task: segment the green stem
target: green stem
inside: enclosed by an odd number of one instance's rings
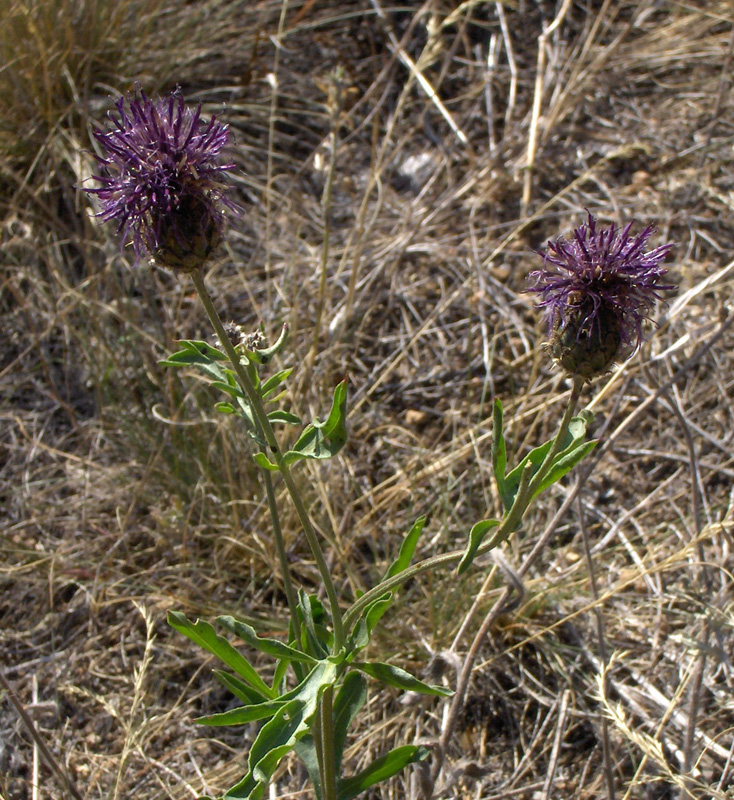
[[[290,633],[293,638],[297,635],[298,625],[297,607],[298,603],[290,572],[284,538],[282,532],[272,478],[269,471],[263,470],[267,502],[271,517],[278,556],[280,562],[284,588],[289,609],[292,629]]]
[[[576,409],[584,384],[584,379],[574,375],[571,393],[564,414],[552,444],[539,469],[530,484],[529,491],[531,498],[537,487],[542,483],[551,468],[555,458],[562,449],[563,441]]]
[[[529,480],[530,464],[521,477],[521,481],[515,501],[500,525],[491,537],[478,548],[475,558],[493,549],[508,538],[520,523],[530,503],[534,490],[547,473],[553,459],[560,451],[562,442],[574,413],[583,387],[583,380],[575,378],[571,394],[557,433],[547,456],[533,480]],[[344,615],[345,629],[349,630],[359,619],[361,614],[370,603],[414,577],[442,566],[448,566],[459,562],[465,554],[463,550],[430,557],[410,567],[369,590],[354,602]]]
[[[334,685],[329,685],[324,689],[320,702],[320,713],[321,723],[320,727],[322,754],[321,766],[322,776],[322,800],[336,800],[337,796],[336,771],[336,765],[334,755],[333,724],[333,701]]]
[[[238,377],[241,387],[247,396],[255,421],[264,441],[282,476],[295,508],[326,590],[334,628],[334,653],[338,652],[344,644],[344,626],[335,588],[315,530],[288,466],[283,457],[272,426],[263,405],[262,400],[245,369],[225,329],[206,287],[203,276],[199,269],[191,273],[195,287],[217,336]],[[287,565],[283,565],[283,569],[287,572]]]

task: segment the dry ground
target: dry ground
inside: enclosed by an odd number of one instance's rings
[[[222,790],[240,774],[252,731],[198,729],[191,719],[231,703],[209,674],[214,663],[166,627],[167,608],[206,618],[229,611],[281,632],[286,615],[256,471],[230,420],[214,413],[209,395],[194,376],[172,375],[156,363],[178,338],[208,334],[190,282],[157,269],[130,267],[111,231],[98,227],[79,185],[91,172],[89,124],[138,79],[153,94],[178,84],[209,113],[220,113],[236,132],[237,194],[246,211],[207,278],[225,317],[273,335],[286,320],[294,332],[284,363],[296,365],[290,401],[304,414],[322,410],[331,387],[347,373],[351,389],[350,443],[336,461],[299,472],[318,528],[332,539],[334,577],[347,596],[373,583],[417,514],[431,514],[421,555],[460,547],[472,522],[498,510],[488,468],[491,398],[503,398],[515,456],[550,434],[569,387],[542,350],[538,314],[523,289],[538,246],[582,221],[585,207],[604,220],[656,222],[660,241],[676,242],[670,273],[679,288],[640,355],[584,392],[602,442],[592,469],[565,481],[536,507],[502,555],[518,571],[543,534],[548,543],[524,571],[524,596],[515,609],[496,618],[482,646],[464,718],[448,755],[441,798],[605,798],[601,719],[607,718],[617,798],[726,798],[734,792],[732,475],[734,448],[731,291],[734,284],[732,42],[734,11],[730,0],[571,0],[559,25],[547,31],[561,5],[543,0],[387,2],[380,0],[201,0],[193,2],[1,0],[0,151],[2,356],[0,360],[0,666],[50,749],[87,798],[181,799]],[[438,573],[407,588],[375,650],[420,673],[437,652],[460,658],[506,582],[489,558],[465,579]],[[399,706],[391,693],[375,691],[350,756],[355,767],[394,743],[435,739],[443,711],[438,702]],[[42,764],[36,793],[32,771],[40,756],[6,695],[0,692],[0,798],[66,798],[64,787]],[[316,581],[294,518],[287,512],[287,529],[297,580],[310,587]],[[277,779],[276,797],[307,796],[299,769],[291,763]],[[414,789],[407,775],[374,796],[404,798]],[[595,601],[582,542],[586,526],[600,600]],[[606,644],[609,687],[601,693],[600,618]],[[331,204],[321,204],[334,154]]]

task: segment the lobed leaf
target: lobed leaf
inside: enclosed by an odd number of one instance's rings
[[[265,701],[269,699],[254,690],[244,681],[236,676],[222,670],[214,669],[213,674],[230,692],[247,705],[254,705]]]
[[[319,698],[325,687],[335,682],[337,667],[327,659],[318,663],[298,688],[280,698],[281,702],[288,698],[275,714],[261,729],[252,745],[248,758],[248,772],[243,779],[225,793],[224,800],[231,798],[250,798],[250,800],[260,800],[269,781],[283,757],[294,748],[297,742],[308,733],[311,719],[316,710]]]
[[[327,418],[323,423],[316,419],[306,428],[290,450],[284,455],[284,459],[288,465],[302,459],[327,459],[338,453],[347,441],[346,417],[347,409],[347,381],[342,381],[335,387],[331,410]]]
[[[217,622],[231,633],[237,636],[245,642],[259,651],[276,658],[315,664],[317,660],[310,655],[287,645],[279,640],[259,637],[253,627],[229,615],[217,616]]]
[[[219,635],[209,623],[198,619],[194,624],[182,613],[175,611],[168,611],[168,624],[176,630],[209,652],[218,657],[248,683],[252,688],[265,697],[272,698],[276,696],[246,659],[225,639]]]

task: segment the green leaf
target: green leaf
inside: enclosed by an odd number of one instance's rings
[[[325,612],[323,606],[317,597],[306,594],[303,590],[299,590],[299,598],[298,607],[303,623],[302,642],[305,652],[307,645],[318,658],[326,658],[329,654],[329,642],[330,634],[323,626],[317,623],[324,618]]]
[[[197,724],[218,727],[231,727],[271,718],[284,706],[287,701],[271,700],[266,702],[234,708],[227,711],[199,717],[194,720]]]
[[[404,571],[409,566],[413,556],[421,533],[427,520],[426,516],[420,516],[415,522],[402,542],[398,557],[389,568],[383,580],[390,578]]]
[[[293,701],[279,708],[278,713],[261,728],[250,751],[248,762],[249,766],[247,774],[223,795],[223,800],[238,799],[260,800],[269,781],[282,758],[290,752],[299,738],[305,734],[307,728],[304,704],[298,701]]]
[[[236,403],[217,404],[217,408],[224,413],[236,414],[246,420],[251,430],[255,428],[254,418],[245,395],[237,383],[234,372],[222,364],[229,361],[223,352],[203,341],[195,340],[182,340],[177,343],[183,348],[159,363],[165,366],[179,367],[186,366],[196,367],[210,379],[212,385],[235,398]],[[259,382],[256,366],[248,362],[247,358],[243,356],[241,361],[257,386]]]
[[[528,463],[532,464],[530,480],[537,474],[553,444],[552,439],[530,451],[514,469],[506,476],[505,483],[510,505],[507,505],[507,500],[503,496],[503,501],[507,509],[511,507],[519,487],[523,471]],[[584,411],[572,418],[562,442],[560,451],[553,460],[553,466],[583,444],[587,428],[592,416],[589,411]],[[538,496],[542,489],[537,487],[529,500]],[[542,484],[543,488],[547,488],[550,484],[545,479]],[[564,476],[572,467],[570,467],[563,472]],[[555,480],[563,476],[559,474]]]
[[[271,360],[274,355],[280,351],[288,339],[289,333],[288,324],[283,324],[278,340],[272,345],[266,348],[251,350],[244,350],[250,360],[259,364],[266,364]]]
[[[302,459],[328,459],[337,453],[347,441],[347,430],[346,425],[347,385],[346,381],[341,381],[335,389],[331,410],[325,422],[315,419],[312,424],[308,425],[291,449],[284,455],[284,459],[288,465]]]
[[[458,573],[463,574],[473,562],[476,552],[488,531],[500,525],[499,520],[484,520],[477,523],[471,528],[469,536],[469,541],[458,567]]]
[[[269,460],[266,455],[262,452],[258,452],[253,455],[254,461],[261,467],[270,471],[278,471],[279,469],[277,465]]]
[[[291,662],[288,660],[284,659],[279,661],[276,665],[274,672],[272,684],[273,690],[274,691],[279,693],[281,685],[284,685],[284,680]]]
[[[327,659],[318,663],[300,686],[280,699],[290,698],[262,728],[252,745],[248,758],[249,771],[240,782],[226,792],[223,798],[248,798],[255,800],[262,798],[264,790],[281,760],[309,730],[311,718],[316,711],[318,700],[325,687],[334,683],[337,667]]]
[[[179,367],[190,366],[196,367],[214,381],[222,381],[227,384],[227,374],[231,371],[222,365],[228,362],[227,356],[223,352],[203,341],[193,340],[181,340],[177,343],[182,346],[182,349],[159,362],[163,366]]]
[[[592,440],[580,443],[574,447],[562,452],[554,459],[552,467],[546,476],[533,494],[531,499],[537,496],[543,491],[566,475],[575,466],[593,450],[598,442],[598,440]]]
[[[429,756],[429,750],[425,747],[413,745],[408,745],[396,748],[373,762],[370,766],[355,776],[340,781],[337,794],[338,800],[351,800],[371,787],[394,776],[409,764],[424,760]]]
[[[176,630],[186,636],[197,644],[218,657],[248,683],[255,690],[266,697],[275,698],[274,693],[260,677],[258,673],[240,653],[225,639],[217,634],[213,627],[205,621],[198,620],[194,623],[188,620],[186,616],[179,612],[169,610],[168,617],[168,624]]]
[[[288,369],[282,370],[274,374],[263,383],[260,389],[261,398],[265,399],[277,389],[292,373],[294,369],[290,368]]]
[[[237,636],[245,642],[259,651],[276,658],[315,664],[317,660],[309,655],[289,646],[278,640],[269,638],[259,637],[253,627],[229,615],[217,616],[217,622],[231,633]]]
[[[371,634],[379,621],[392,603],[393,597],[393,592],[388,592],[370,603],[365,609],[363,613],[367,628],[368,634]]]
[[[269,699],[252,689],[247,683],[236,676],[218,669],[212,671],[215,676],[230,692],[247,705],[253,705],[264,702]]]
[[[279,422],[287,424],[298,425],[303,424],[299,416],[282,410],[275,410],[267,413],[267,418],[272,422]]]
[[[381,662],[353,662],[351,666],[387,685],[406,691],[413,691],[423,694],[446,697],[451,696],[453,692],[443,687],[426,684],[401,668]]]
[[[299,740],[295,745],[295,751],[304,764],[311,780],[316,800],[320,800],[322,795],[321,790],[321,778],[318,757],[313,737],[309,732]]]
[[[246,395],[236,383],[233,373],[227,370],[226,380],[215,380],[211,382],[211,387],[221,390],[235,398],[244,398]]]
[[[182,346],[182,349],[170,355],[165,359],[159,361],[160,365],[176,367],[190,365],[206,365],[220,361],[224,362],[228,361],[226,354],[204,341],[198,340],[179,340],[178,344]]]
[[[340,768],[348,730],[359,711],[364,705],[367,699],[367,682],[359,672],[351,671],[346,676],[335,698],[333,706],[333,741],[337,775],[340,773]]]
[[[348,654],[347,661],[352,660],[354,654],[368,645],[370,640],[370,633],[365,619],[361,617],[358,621],[348,641],[347,648]]]

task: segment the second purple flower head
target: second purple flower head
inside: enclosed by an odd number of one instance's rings
[[[549,241],[543,255],[543,268],[530,273],[531,291],[540,294],[539,306],[545,308],[549,327],[549,348],[554,359],[570,374],[589,380],[609,369],[614,362],[632,354],[642,343],[642,326],[662,294],[675,287],[661,282],[667,270],[660,265],[673,245],[665,244],[648,251],[644,249],[655,228],[649,225],[635,236],[630,235],[632,221],[620,230],[614,224],[602,229],[589,212],[586,224],[576,228],[570,238]]]
[[[200,117],[200,107],[187,107],[178,89],[169,98],[152,101],[141,90],[135,99],[120,98],[116,105],[119,117],[109,114],[113,124],[108,130],[95,130],[93,134],[101,146],[102,155],[96,157],[101,166],[100,174],[93,176],[102,186],[85,190],[98,196],[101,208],[99,215],[105,221],[117,221],[119,234],[131,240],[137,257],[147,253],[163,266],[186,272],[201,268],[220,242],[224,220],[223,209],[237,210],[235,204],[227,197],[228,187],[222,176],[235,165],[220,163],[221,152],[230,137],[228,127],[213,118],[206,124]]]

